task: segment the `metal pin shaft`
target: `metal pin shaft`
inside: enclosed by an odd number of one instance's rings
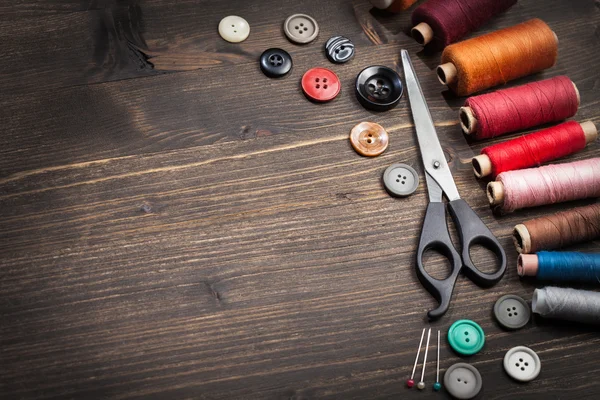
[[[424,357],[422,372],[421,379],[417,387],[422,390],[425,386],[424,381],[425,369],[427,361],[428,350],[430,339],[431,333],[431,329],[430,327],[428,331],[427,342]]]

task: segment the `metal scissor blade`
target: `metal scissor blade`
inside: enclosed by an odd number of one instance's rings
[[[401,49],[401,54],[408,95],[420,149],[426,173],[433,179],[446,195],[449,201],[452,201],[460,198],[436,132],[435,127],[426,102],[407,51]]]
[[[433,177],[432,178],[426,170],[425,172],[426,184],[428,192],[429,202],[443,202],[443,190],[437,183]]]

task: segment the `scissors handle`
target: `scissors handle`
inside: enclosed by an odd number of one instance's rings
[[[453,220],[457,228],[462,245],[463,273],[471,280],[478,285],[484,287],[488,287],[492,286],[500,281],[505,273],[507,264],[507,260],[505,252],[503,248],[497,239],[485,224],[462,198],[448,203],[448,207]],[[494,253],[500,262],[500,268],[496,271],[492,273],[485,273],[480,271],[473,263],[470,256],[470,250],[473,245],[481,245]]]
[[[451,240],[446,221],[446,215],[445,204],[442,202],[430,202],[427,208],[424,220],[420,239],[417,251],[417,275],[422,284],[426,289],[439,303],[438,307],[428,312],[429,319],[437,319],[444,315],[448,309],[455,283],[462,267],[462,261]],[[423,264],[423,255],[428,250],[434,250],[445,256],[450,261],[452,269],[450,275],[443,280],[441,280],[431,277],[426,271]]]
[[[457,252],[450,238],[446,221],[445,203],[441,202],[430,202],[427,208],[417,252],[417,275],[422,284],[439,303],[438,307],[428,312],[428,317],[433,320],[439,318],[445,314],[448,309],[456,281],[460,272],[464,271],[465,275],[475,283],[481,286],[491,286],[500,281],[506,270],[506,255],[499,242],[483,222],[464,200],[458,199],[448,203],[450,214],[457,228],[462,245],[462,255]],[[442,280],[431,277],[425,270],[423,263],[423,255],[428,250],[436,250],[450,260],[452,268],[450,275]],[[489,249],[497,256],[501,263],[500,268],[495,272],[490,274],[481,272],[473,265],[469,252],[471,247],[476,244],[481,245]]]

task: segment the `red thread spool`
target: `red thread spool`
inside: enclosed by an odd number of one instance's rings
[[[473,157],[472,162],[474,174],[479,178],[485,177],[490,175],[494,178],[502,172],[522,169],[537,166],[549,161],[572,154],[583,149],[587,144],[596,140],[598,135],[595,125],[590,121],[580,124],[574,121],[570,121],[540,131],[498,144],[484,148],[479,156]]]
[[[424,45],[430,44],[438,48],[442,48],[457,41],[470,32],[474,31],[495,16],[508,9],[515,4],[518,0],[429,0],[415,9],[412,15],[413,28],[410,33],[418,43]]]
[[[558,76],[552,78],[469,98],[460,110],[459,115],[463,131],[468,135],[476,140],[491,138],[507,133],[529,128],[547,123],[562,121],[575,115],[580,103],[579,93],[574,83],[567,76]]]

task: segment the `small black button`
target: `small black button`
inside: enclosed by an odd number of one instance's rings
[[[384,66],[370,66],[363,70],[358,76],[356,80],[356,88],[357,98],[364,107],[376,111],[386,111],[395,107],[401,99],[403,92],[403,86],[399,75],[393,70]]]
[[[260,66],[263,73],[268,76],[274,78],[283,77],[291,71],[292,67],[292,57],[284,50],[276,48],[272,48],[263,52],[260,58]]]
[[[327,56],[330,61],[334,63],[344,63],[350,61],[354,56],[355,50],[355,46],[349,39],[342,36],[335,36],[328,40],[325,46]]]

